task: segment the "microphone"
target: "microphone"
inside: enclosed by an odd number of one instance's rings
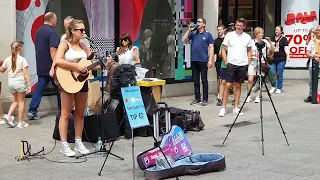
[[[191,27],[193,28],[192,31],[192,32],[197,31],[197,30],[199,26],[197,23],[196,24],[192,24]]]
[[[84,37],[86,39],[90,42],[91,42],[91,43],[95,41],[93,40],[85,34]]]

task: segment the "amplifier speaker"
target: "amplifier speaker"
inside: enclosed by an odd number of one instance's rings
[[[119,136],[119,129],[118,125],[116,112],[107,112],[105,113],[92,115],[90,116],[86,116],[85,119],[84,124],[84,128],[83,141],[92,142],[97,142],[99,136],[100,137],[106,142],[108,142],[115,141]]]
[[[105,113],[97,114],[89,116],[85,116],[84,121],[84,130],[82,134],[82,139],[83,141],[95,143],[98,139],[98,137],[101,137],[105,142],[109,142],[114,141],[119,137],[119,130],[117,119],[116,112],[107,112]],[[72,113],[69,119],[68,130],[68,134],[67,141],[70,143],[74,143],[75,136],[74,133],[74,117]],[[56,121],[55,128],[53,134],[53,139],[58,140],[60,140],[59,129],[59,121],[60,115],[59,113],[56,117]]]

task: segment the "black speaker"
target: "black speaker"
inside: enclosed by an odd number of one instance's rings
[[[108,142],[115,141],[119,136],[119,129],[118,125],[116,112],[107,112],[105,113],[97,114],[89,116],[86,116],[84,120],[84,128],[83,141],[92,142],[97,142],[99,136],[104,142]]]
[[[74,112],[72,111],[69,118],[68,124],[67,141],[69,143],[73,143],[75,142],[75,138],[74,121]],[[59,111],[56,117],[55,123],[55,127],[53,133],[53,139],[61,141],[60,140],[59,127],[59,123],[61,112]]]
[[[85,116],[84,121],[84,129],[82,135],[82,140],[88,142],[92,142],[94,143],[98,141],[98,137],[100,137],[106,142],[110,142],[115,140],[119,137],[118,124],[117,119],[116,112],[108,112],[106,113],[93,115],[89,116]],[[68,127],[67,143],[74,143],[75,139],[74,122],[74,117],[72,113],[71,114],[69,120]],[[56,119],[55,126],[53,134],[53,139],[58,140],[60,141],[59,126],[60,113],[56,117]]]

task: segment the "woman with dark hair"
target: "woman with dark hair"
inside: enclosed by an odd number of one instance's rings
[[[275,48],[274,53],[274,58],[273,62],[270,66],[273,73],[276,78],[274,83],[272,83],[272,88],[270,89],[270,93],[274,93],[278,94],[282,93],[283,83],[283,74],[286,63],[287,62],[288,62],[290,57],[289,54],[289,50],[288,41],[286,37],[284,36],[283,27],[280,25],[275,28],[275,36],[272,40],[274,44]]]
[[[132,46],[132,41],[131,37],[129,33],[123,33],[120,39],[120,47],[117,48],[117,52],[119,61],[118,60],[119,64],[132,64],[130,65],[140,64],[139,52],[139,48],[135,46]]]

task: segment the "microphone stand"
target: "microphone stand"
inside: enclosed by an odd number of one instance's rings
[[[102,133],[101,139],[103,143],[99,151],[95,151],[87,154],[81,155],[76,157],[76,159],[80,159],[78,158],[86,156],[93,154],[100,153],[106,153],[102,156],[106,157],[104,161],[103,165],[98,175],[101,176],[101,173],[105,163],[109,155],[111,155],[121,160],[124,160],[124,158],[117,155],[111,152],[112,146],[113,148],[114,142],[115,140],[105,140],[104,133],[104,119],[102,119],[101,126],[102,124],[102,129],[101,133]],[[101,106],[101,112],[99,112],[103,114],[105,113],[103,108],[104,104],[104,94],[105,90],[104,85],[104,74],[103,70],[109,71],[104,62],[106,59],[106,57],[99,57],[99,54],[97,58],[100,62],[101,70],[102,71],[101,76],[102,85],[101,86],[101,101],[102,99]],[[89,40],[90,44],[90,46],[95,46],[91,43],[94,42],[92,39],[86,36],[84,37]],[[108,150],[106,147],[106,141],[108,141],[109,144],[110,142],[110,146]],[[99,119],[99,115],[97,115],[97,122]],[[99,51],[99,48],[98,49]]]

